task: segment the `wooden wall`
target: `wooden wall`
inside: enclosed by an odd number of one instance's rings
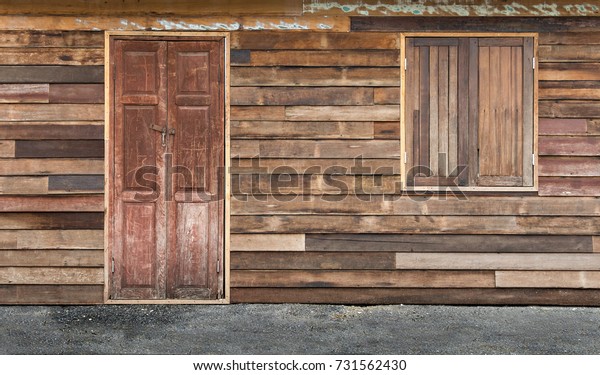
[[[103,142],[104,135],[103,32],[20,32],[0,31],[0,184],[0,303],[102,303],[103,279]]]
[[[232,32],[231,45],[232,226],[231,280],[232,302],[400,303],[600,305],[600,38],[583,25],[550,33],[542,23],[522,27],[528,31],[540,31],[539,170],[540,194],[469,194],[466,201],[453,196],[424,199],[400,193],[399,83],[399,32],[415,29],[390,18],[366,19],[353,17],[351,32]],[[0,40],[0,249],[0,303],[101,303],[103,286],[103,159],[103,37],[101,32],[2,32]],[[362,154],[361,166],[354,160]]]

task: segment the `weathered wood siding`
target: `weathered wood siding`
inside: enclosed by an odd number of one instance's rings
[[[407,303],[600,305],[600,73],[599,38],[580,26],[554,33],[529,22],[523,30],[540,32],[539,61],[539,194],[468,194],[465,201],[453,196],[419,199],[400,193],[400,57],[398,32],[407,31],[383,18],[375,23],[357,16],[349,33],[320,32],[232,32],[231,37],[231,138],[232,171],[231,270],[232,302]],[[99,32],[1,32],[0,37],[0,294],[0,303],[101,303],[103,298],[103,35]],[[361,165],[354,159],[362,155]]]
[[[0,31],[0,163],[0,303],[101,303],[104,279],[103,232],[104,221],[103,210],[104,137],[103,32],[24,32]]]

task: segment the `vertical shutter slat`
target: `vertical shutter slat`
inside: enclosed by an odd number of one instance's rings
[[[459,95],[458,114],[458,162],[459,168],[467,167],[458,177],[458,184],[461,186],[467,186],[469,181],[468,160],[468,148],[469,104],[469,99],[468,95],[469,83],[469,43],[468,38],[460,38],[458,50],[458,91]]]
[[[524,38],[523,55],[523,143],[523,186],[533,186],[533,167],[531,157],[533,150],[534,129],[533,122],[534,94],[534,80],[532,67],[534,54],[533,45],[533,38]]]
[[[468,143],[469,175],[469,185],[472,186],[476,184],[476,180],[479,173],[477,159],[478,161],[478,146],[479,106],[479,38],[469,38],[469,89],[468,93],[469,101],[469,116],[468,120],[469,136]]]

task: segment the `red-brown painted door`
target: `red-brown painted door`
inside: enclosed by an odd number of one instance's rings
[[[114,223],[112,234],[111,299],[214,299],[223,297],[223,273],[222,269],[224,208],[223,203],[224,134],[223,45],[221,41],[192,41],[116,40],[114,46],[114,152],[113,201]]]

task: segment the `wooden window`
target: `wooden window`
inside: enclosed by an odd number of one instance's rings
[[[535,188],[535,127],[534,98],[535,86],[534,35],[518,37],[479,36],[459,37],[406,37],[405,42],[404,134],[406,157],[405,180],[408,188],[439,187],[459,186],[471,189],[502,190],[530,190]]]

